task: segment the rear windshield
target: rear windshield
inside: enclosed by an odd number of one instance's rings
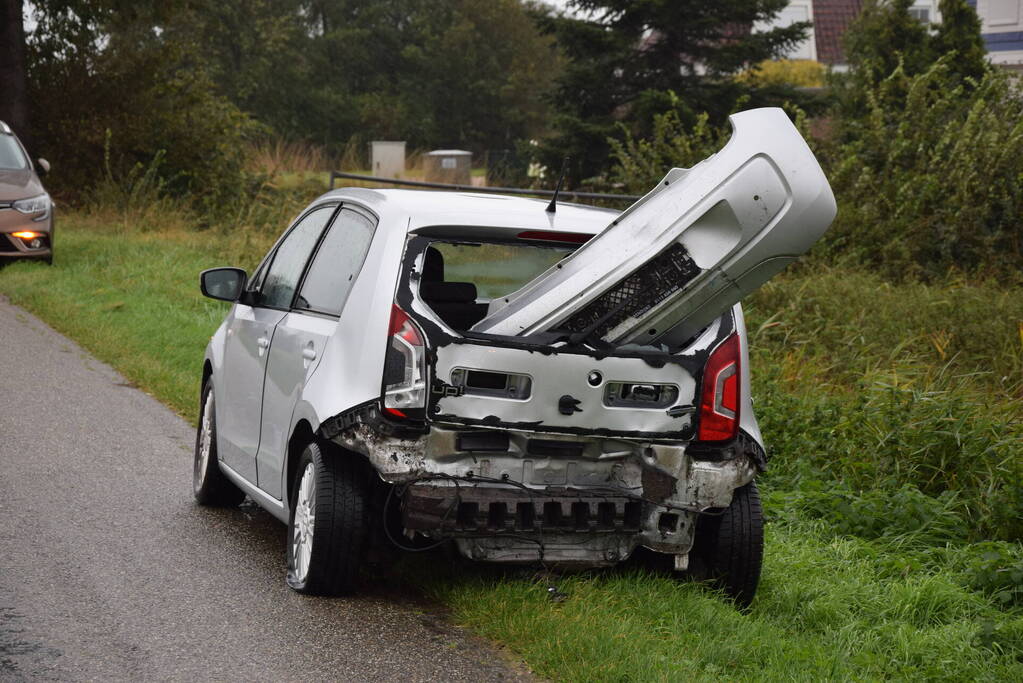
[[[434,241],[430,247],[439,251],[443,258],[443,282],[467,282],[475,285],[479,302],[504,296],[520,288],[572,252],[577,246],[540,246],[529,244],[491,243],[452,243]]]
[[[5,134],[0,134],[0,169],[9,169],[22,170],[28,168],[28,162],[23,153],[18,143],[13,136]]]

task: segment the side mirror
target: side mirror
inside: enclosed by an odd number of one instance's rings
[[[223,267],[204,270],[200,275],[200,287],[203,295],[210,298],[233,302],[238,300],[244,288],[247,278],[246,272],[242,269],[230,267]]]
[[[41,171],[40,175],[47,175],[50,171],[50,163],[44,158],[37,158],[37,168]]]

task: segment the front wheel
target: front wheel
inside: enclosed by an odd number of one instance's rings
[[[703,516],[698,520],[694,545],[691,553],[699,575],[710,580],[742,607],[749,606],[755,594],[761,573],[763,553],[763,520],[759,492],[753,480],[746,485],[734,491],[731,504],[722,514],[715,516]]]
[[[196,499],[201,505],[227,507],[238,506],[244,499],[245,495],[221,470],[218,463],[216,439],[216,429],[213,386],[211,380],[207,379],[203,386],[194,456],[193,479],[193,493]]]
[[[305,448],[300,459],[293,488],[288,538],[288,586],[301,593],[320,595],[334,595],[352,591],[365,553],[368,522],[368,501],[366,477],[362,464],[354,455],[328,452],[315,441]]]

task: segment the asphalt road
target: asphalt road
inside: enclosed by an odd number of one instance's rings
[[[285,587],[285,527],[248,501],[238,510],[215,510],[196,507],[190,494],[194,429],[154,399],[129,385],[125,379],[35,318],[0,299],[0,662],[0,680],[403,680],[518,680],[526,678],[493,648],[438,619],[438,609],[400,587],[374,580],[357,597],[330,599],[302,597]]]

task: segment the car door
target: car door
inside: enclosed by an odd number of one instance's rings
[[[331,216],[336,209],[336,204],[317,207],[303,215],[277,244],[253,279],[253,286],[236,306],[226,328],[223,368],[216,404],[217,416],[218,446],[225,464],[249,481],[257,482],[256,459],[259,441],[261,405],[267,358],[275,328],[288,311],[307,261]]]
[[[263,393],[259,453],[257,461],[259,487],[271,495],[282,500],[284,463],[290,431],[292,416],[303,386],[315,370],[324,350],[325,342],[335,333],[340,315],[352,286],[361,269],[375,231],[375,219],[355,207],[344,206],[338,213],[316,250],[291,308],[278,324],[271,343]]]

